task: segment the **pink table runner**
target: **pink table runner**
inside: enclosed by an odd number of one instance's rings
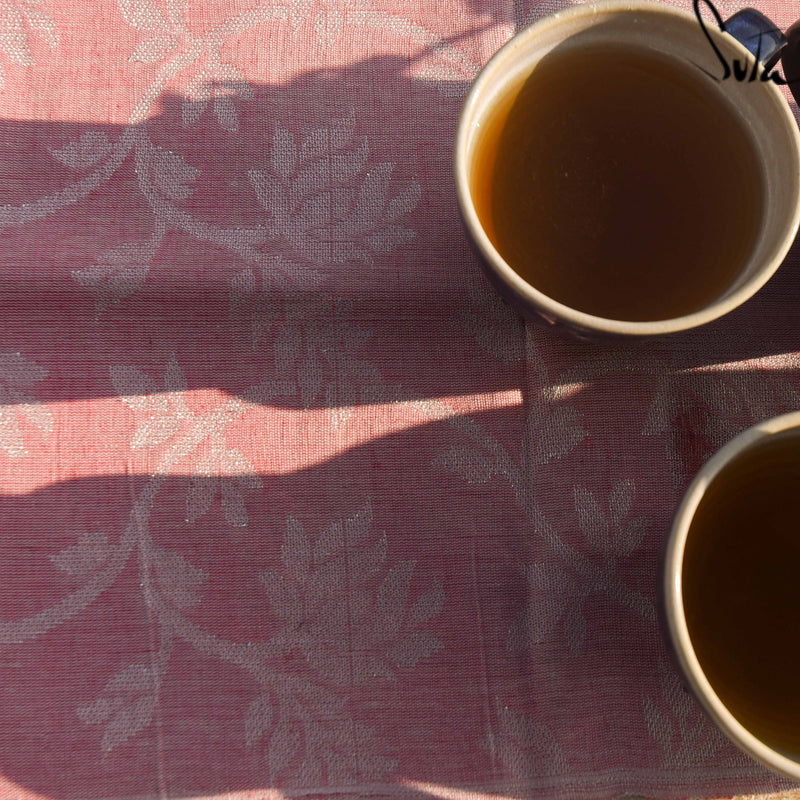
[[[626,346],[582,344],[518,321],[488,289],[462,232],[451,185],[451,144],[461,100],[476,71],[516,28],[565,4],[461,2],[187,0],[0,0],[0,260],[0,798],[248,797],[569,798],[725,796],[789,788],[736,751],[705,719],[668,661],[656,621],[658,558],[673,508],[691,475],[711,452],[748,424],[800,406],[800,288],[796,248],[768,289],[726,321],[667,341]],[[772,0],[759,6],[785,29],[800,13],[797,4]]]

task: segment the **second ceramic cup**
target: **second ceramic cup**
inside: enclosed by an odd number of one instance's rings
[[[800,651],[796,629],[800,618],[800,540],[794,503],[800,491],[800,411],[763,421],[730,441],[703,466],[687,490],[676,512],[666,549],[663,578],[663,609],[669,643],[687,682],[716,725],[743,751],[778,773],[800,781],[800,688],[796,677]]]

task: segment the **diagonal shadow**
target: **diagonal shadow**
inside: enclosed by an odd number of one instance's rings
[[[15,121],[0,121],[0,222],[3,246],[0,309],[4,322],[0,343],[0,380],[11,384],[3,403],[26,402],[32,394],[13,392],[15,381],[35,383],[35,401],[67,401],[117,395],[108,368],[125,365],[145,371],[162,370],[166,359],[194,362],[187,388],[217,388],[234,396],[265,380],[319,374],[323,381],[349,365],[333,362],[331,347],[343,349],[354,363],[369,362],[400,399],[472,394],[517,386],[517,377],[462,367],[481,350],[473,338],[463,336],[479,313],[487,336],[513,355],[521,350],[522,325],[487,291],[461,227],[450,182],[451,141],[466,83],[410,79],[405,57],[377,56],[344,68],[304,72],[284,85],[257,85],[248,101],[238,85],[223,86],[228,106],[166,94],[160,101],[160,113],[141,125],[122,127]],[[274,402],[302,408],[342,403],[307,381],[301,390]],[[374,401],[374,385],[351,376],[350,404]],[[428,344],[436,341],[442,358],[432,359]]]
[[[531,601],[530,564],[544,564],[564,582],[549,596],[549,605],[574,613],[559,597],[573,598],[571,559],[591,570],[597,556],[580,548],[580,531],[560,527],[557,547],[538,529],[505,478],[469,483],[470,468],[453,461],[454,430],[492,429],[496,412],[472,415],[467,429],[458,415],[381,438],[293,474],[256,476],[120,475],[89,477],[0,498],[2,581],[0,585],[0,774],[26,792],[62,800],[90,797],[210,796],[275,789],[289,796],[340,794],[424,798],[426,785],[516,797],[559,786],[621,794],[639,789],[643,763],[651,780],[733,793],[771,791],[784,784],[749,762],[722,739],[688,700],[670,709],[673,675],[652,614],[662,536],[655,528],[621,569],[615,589],[591,579],[583,610],[592,621],[578,652],[563,639],[562,625],[538,636],[532,650],[512,643]],[[710,754],[684,753],[689,762],[665,762],[650,726],[653,714],[687,716],[669,748],[705,741]],[[556,490],[540,497],[540,510],[554,520],[561,497]],[[598,735],[595,707],[603,707],[604,752],[591,745]],[[212,489],[212,501],[198,509],[197,485]],[[239,491],[245,520],[228,515]],[[630,607],[618,601],[622,585],[632,591]],[[645,502],[657,518],[665,512],[652,497]],[[607,561],[596,572],[610,580]]]

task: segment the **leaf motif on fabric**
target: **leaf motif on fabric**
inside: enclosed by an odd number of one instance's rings
[[[469,285],[464,305],[458,309],[451,322],[473,339],[481,349],[493,357],[509,363],[521,360],[525,354],[525,327],[519,316],[513,312],[497,293],[481,283],[474,283]]]
[[[726,417],[740,413],[742,409],[742,402],[738,394],[722,377],[709,373],[695,373],[692,380],[692,384],[698,396],[712,414]]]
[[[99,724],[105,721],[110,717],[114,710],[112,703],[107,697],[100,697],[94,701],[77,709],[77,714],[83,723],[89,725]]]
[[[370,248],[377,253],[387,253],[392,251],[399,247],[408,243],[416,237],[416,232],[399,225],[388,225],[371,234],[366,237],[366,241]]]
[[[243,488],[256,488],[227,477],[220,477],[220,490],[224,519],[230,527],[246,527],[249,523],[249,516],[245,504]]]
[[[172,152],[159,147],[155,147],[151,156],[151,176],[156,190],[164,197],[174,201],[186,200],[193,192],[192,185],[200,174],[200,170],[187,164],[182,157]]]
[[[343,28],[343,16],[341,12],[334,7],[323,8],[319,9],[316,16],[314,25],[317,36],[322,41],[329,47],[334,45],[339,38]]]
[[[188,127],[197,122],[205,110],[212,95],[212,74],[202,69],[196,75],[185,90],[182,106],[182,127]]]
[[[464,445],[454,445],[435,459],[434,465],[444,468],[458,475],[470,484],[480,484],[487,483],[498,471],[495,465],[488,456],[472,446]]]
[[[280,180],[266,171],[251,169],[248,173],[249,178],[260,203],[278,226],[284,226],[288,220],[288,208],[285,188]]]
[[[111,382],[121,399],[136,415],[137,425],[131,441],[131,449],[156,448],[167,443],[188,423],[196,418],[186,405],[185,396],[188,386],[184,373],[172,353],[165,367],[163,381],[161,385],[137,368],[129,365],[111,365],[110,370]],[[209,431],[209,435],[219,435],[219,431]]]
[[[324,764],[322,760],[306,753],[297,772],[298,784],[306,786],[318,786],[324,783]]]
[[[499,724],[497,733],[490,735],[487,743],[491,752],[495,753],[508,771],[516,780],[526,780],[535,775],[558,775],[569,774],[569,765],[562,747],[548,726],[510,708],[502,704],[499,698],[495,699],[495,707]]]
[[[196,123],[208,107],[211,100],[215,118],[222,129],[230,133],[237,133],[239,129],[239,117],[235,101],[245,101],[252,100],[254,96],[253,88],[240,70],[230,63],[218,63],[211,67],[207,67],[199,71],[186,90],[182,106],[182,126],[188,127]]]
[[[0,383],[4,383],[10,386],[27,387],[48,377],[48,371],[44,368],[26,358],[19,352],[1,352],[0,357]]]
[[[169,646],[158,654],[158,666],[136,663],[127,665],[108,681],[101,697],[77,709],[78,717],[86,724],[106,724],[100,743],[101,749],[105,754],[121,745],[151,724],[157,701],[161,675],[169,656]]]
[[[154,550],[154,573],[159,591],[164,598],[176,608],[186,608],[195,606],[200,602],[202,595],[202,588],[207,581],[208,575],[205,571],[194,566],[183,556],[175,551],[158,548]]]
[[[116,747],[124,743],[130,738],[150,725],[156,706],[156,697],[152,695],[144,695],[134,700],[128,705],[122,707],[111,717],[101,740],[101,749],[104,753],[108,753]]]
[[[222,511],[227,524],[235,528],[244,528],[251,522],[245,504],[244,492],[263,488],[263,484],[254,467],[242,452],[233,447],[228,447],[218,440],[213,447],[210,459],[203,462],[203,474],[211,476],[215,483],[214,498],[218,492],[222,503]],[[210,504],[204,512],[209,510]]]
[[[239,117],[233,100],[227,95],[216,96],[213,102],[214,113],[221,128],[230,133],[237,133],[239,129]]]
[[[672,742],[674,735],[674,724],[671,718],[660,710],[653,702],[650,697],[644,697],[644,715],[648,731],[653,739],[658,742],[665,753],[669,753],[672,749]]]
[[[188,0],[166,0],[165,5],[168,15],[173,24],[178,24],[184,22],[188,8]]]
[[[388,647],[388,656],[398,667],[413,667],[420,661],[429,658],[441,650],[444,646],[440,638],[429,632],[415,632],[406,637],[399,640]]]
[[[331,197],[329,192],[324,191],[313,196],[309,197],[301,203],[295,218],[295,222],[300,232],[307,232],[312,229],[316,229],[329,224],[331,213]]]
[[[116,392],[126,404],[134,410],[144,410],[150,401],[149,395],[159,392],[158,386],[155,381],[136,367],[128,366],[111,366],[109,371],[112,384]],[[166,409],[166,402],[162,405]]]
[[[0,449],[10,458],[19,458],[27,455],[24,426],[31,425],[47,435],[53,431],[54,421],[52,413],[44,404],[39,402],[29,394],[29,387],[47,377],[47,370],[24,357],[20,352],[0,352]]]
[[[160,415],[153,418],[142,421],[137,428],[130,444],[131,449],[135,450],[145,448],[156,448],[164,444],[176,434],[181,426],[181,420],[174,416]]]
[[[272,235],[282,240],[292,254],[291,262],[297,257],[307,262],[306,269],[315,264],[334,264],[359,261],[372,266],[376,255],[390,252],[412,240],[416,233],[400,223],[400,219],[414,210],[421,196],[421,188],[414,179],[391,199],[389,190],[395,164],[389,162],[369,164],[369,143],[366,137],[353,141],[354,118],[352,114],[345,118],[333,120],[328,127],[319,127],[302,137],[299,146],[296,134],[279,124],[274,130],[267,169],[251,169],[248,174],[260,204],[265,210]]]
[[[112,305],[117,303],[132,295],[142,287],[149,273],[149,264],[126,264],[100,263],[90,267],[72,271],[71,275],[76,284],[96,295],[96,305],[98,313],[102,313]]]
[[[286,721],[280,721],[274,728],[270,737],[268,752],[268,764],[270,776],[272,781],[278,780],[283,771],[288,767],[300,744],[300,733],[297,727]]]
[[[522,616],[513,631],[514,637],[510,633],[508,643],[510,649],[516,650],[540,643],[550,635],[563,615],[569,601],[576,596],[577,588],[572,578],[557,564],[533,564],[526,568],[528,595]]]
[[[101,569],[108,561],[114,551],[114,547],[110,545],[106,535],[102,533],[94,532],[81,535],[77,543],[66,548],[59,553],[50,556],[50,560],[56,567],[69,576],[76,579],[83,579]]]
[[[99,257],[97,263],[87,268],[71,271],[71,277],[76,284],[90,291],[95,297],[95,303],[98,313],[102,313],[111,306],[132,295],[143,286],[150,269],[150,261],[155,253],[155,246],[150,243],[127,243],[105,250]]]
[[[675,669],[671,668],[665,662],[661,661],[658,666],[659,685],[668,705],[676,714],[679,719],[688,717],[697,707]]]
[[[376,628],[383,638],[396,637],[405,619],[407,601],[416,561],[402,561],[389,569],[378,590],[375,602]]]
[[[604,552],[610,550],[609,524],[605,514],[595,496],[591,491],[582,487],[574,487],[574,504],[580,527],[588,544],[596,551]]]
[[[464,97],[471,82],[471,78],[466,78],[463,70],[453,66],[444,64],[426,66],[419,74],[419,79],[435,86],[438,91],[443,97],[456,99]]]
[[[302,403],[306,409],[310,408],[318,396],[323,382],[323,368],[315,352],[312,348],[307,354],[305,359],[299,364],[297,372],[298,386],[300,390]]]
[[[53,414],[44,403],[38,402],[27,402],[22,399],[26,396],[21,393],[12,391],[12,396],[17,395],[16,406],[18,413],[22,415],[27,422],[46,434],[52,433],[54,426],[54,421]]]
[[[291,185],[289,197],[292,210],[296,209],[299,203],[308,198],[329,191],[331,179],[330,166],[326,158],[319,158],[301,169]],[[330,210],[330,204],[330,193],[328,199],[328,206]]]
[[[247,746],[251,747],[257,743],[271,727],[273,717],[271,697],[266,694],[262,694],[253,700],[249,706],[245,715],[244,723],[245,731],[245,741]]]
[[[342,686],[371,680],[395,680],[397,668],[408,668],[436,654],[444,646],[438,636],[422,628],[442,612],[445,592],[439,582],[410,602],[415,562],[401,561],[385,569],[387,538],[384,532],[374,533],[372,506],[368,503],[351,516],[333,521],[313,538],[298,519],[289,517],[282,549],[284,572],[269,571],[262,573],[261,580],[267,592],[271,611],[286,624],[279,637],[289,645],[299,647],[309,666],[327,682]]]
[[[4,451],[6,455],[15,458],[24,456],[28,453],[24,444],[24,440],[18,422],[16,414],[12,407],[6,406],[0,407],[0,448]]]
[[[349,150],[334,153],[330,159],[330,170],[333,179],[339,183],[346,184],[358,175],[366,166],[370,151],[368,140],[364,136],[358,146]]]
[[[313,560],[315,568],[319,567],[330,561],[334,557],[340,554],[346,545],[345,538],[344,526],[341,521],[337,521],[329,525],[326,529],[317,539],[313,548]]]
[[[437,580],[431,589],[419,596],[411,608],[409,614],[409,622],[415,627],[425,623],[438,616],[442,613],[445,600],[445,594],[441,584]]]
[[[229,298],[229,305],[231,312],[237,312],[246,300],[256,292],[257,286],[255,271],[250,267],[244,267],[232,275],[230,279],[230,286],[231,290]]]
[[[270,609],[279,619],[287,621],[293,627],[299,623],[303,612],[302,594],[297,585],[279,572],[267,570],[261,573],[260,580],[267,594]]]
[[[330,142],[331,149],[338,151],[346,147],[353,139],[355,128],[355,115],[352,110],[346,116],[337,118],[333,120],[329,128]]]
[[[70,141],[59,149],[51,150],[53,157],[62,164],[77,171],[85,171],[107,157],[112,152],[112,146],[105,132],[98,130],[83,132],[77,141]]]
[[[630,555],[639,547],[648,531],[651,527],[651,521],[644,517],[638,517],[627,521],[622,527],[620,531],[615,538],[615,548],[617,553],[622,557],[626,557]]]
[[[118,673],[107,683],[105,691],[111,693],[152,693],[156,685],[155,675],[151,667],[136,663],[126,667]]]
[[[352,353],[362,349],[373,336],[374,331],[349,324],[347,326],[343,326],[334,331],[331,331],[331,339],[336,339],[344,348],[348,353]]]
[[[282,256],[264,258],[263,281],[265,287],[277,287],[285,290],[289,287],[305,290],[317,288],[325,282],[326,276],[321,270],[312,268],[309,264],[302,264]]]
[[[690,765],[700,765],[713,758],[728,741],[703,711],[683,684],[675,669],[662,660],[658,665],[658,675],[661,694],[656,698],[648,694],[642,698],[645,721],[650,735],[661,746],[664,765],[673,768],[685,768]]]
[[[378,573],[383,567],[386,561],[388,552],[388,537],[383,533],[377,540],[370,544],[351,552],[350,561],[352,571],[367,578]]]
[[[534,459],[536,464],[543,465],[562,458],[569,454],[587,436],[587,432],[582,423],[583,415],[577,409],[567,406],[559,406],[552,411],[541,426],[536,431],[536,437],[534,445]]]
[[[58,46],[60,38],[55,21],[39,8],[29,3],[24,6],[24,14],[31,29],[41,35],[47,43],[52,50]]]
[[[649,436],[662,434],[671,430],[673,420],[677,412],[677,403],[673,388],[667,378],[659,380],[654,397],[649,408],[641,431],[642,435]]]
[[[271,163],[272,171],[283,179],[287,179],[294,174],[297,164],[297,151],[294,134],[286,128],[277,125],[274,133],[271,152]]]
[[[154,0],[118,0],[119,7],[125,20],[132,26],[141,30],[169,30],[169,23]]]
[[[312,160],[330,152],[330,138],[329,129],[324,127],[316,129],[306,136],[302,143],[300,153],[300,158],[301,162]]]
[[[28,66],[33,64],[23,13],[13,4],[7,2],[0,4],[0,48],[8,58],[19,65]]]
[[[394,222],[415,210],[421,197],[421,187],[416,181],[412,181],[406,188],[392,198],[387,207],[386,217],[388,221]]]
[[[613,522],[617,525],[621,525],[630,512],[635,497],[636,489],[634,479],[621,479],[613,488],[609,501],[610,510]]]
[[[175,49],[178,43],[178,39],[174,36],[162,33],[145,40],[138,45],[130,57],[129,61],[148,64],[154,63],[163,59],[171,52]]]
[[[183,371],[178,363],[174,353],[172,353],[168,359],[165,369],[164,378],[164,387],[167,392],[180,394],[188,391],[188,382]]]
[[[395,164],[391,162],[385,162],[377,165],[367,171],[359,191],[353,211],[354,224],[359,228],[364,229],[371,228],[380,218],[386,205],[389,185]]]
[[[580,601],[574,601],[568,604],[566,613],[564,616],[564,630],[567,643],[571,651],[576,654],[580,652],[587,637],[588,629],[588,623],[582,611]]]
[[[382,681],[393,682],[397,680],[397,674],[384,659],[372,653],[360,651],[353,658],[353,680],[358,683],[369,682],[378,680]],[[397,666],[413,666],[416,661],[403,663],[403,651],[401,650],[399,656],[395,655],[394,648],[399,648],[401,644],[397,643],[389,646],[387,655]],[[427,655],[432,655],[437,649],[431,649]],[[428,656],[420,653],[420,659]]]

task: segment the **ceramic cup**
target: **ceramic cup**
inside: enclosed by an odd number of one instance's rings
[[[519,87],[551,50],[575,43],[618,44],[655,49],[673,59],[699,66],[712,75],[719,76],[722,64],[693,13],[656,3],[625,0],[611,0],[575,6],[539,21],[517,34],[496,53],[476,79],[463,106],[456,137],[454,159],[456,191],[466,229],[477,248],[487,276],[506,299],[526,317],[568,329],[582,337],[620,336],[637,337],[674,333],[708,323],[741,305],[765,284],[781,264],[796,235],[800,218],[800,138],[793,115],[778,86],[772,80],[708,80],[708,84],[723,93],[750,133],[763,181],[765,200],[756,241],[739,275],[718,297],[699,310],[675,318],[650,321],[631,321],[603,318],[571,308],[551,298],[523,279],[498,253],[481,223],[471,191],[471,179],[479,133],[510,94]],[[736,59],[753,64],[754,56],[730,32],[747,39],[748,19],[740,19],[738,27],[733,16],[722,33],[713,21],[706,28],[720,55],[731,65]],[[763,44],[764,35],[754,40]]]
[[[662,592],[662,609],[669,644],[687,683],[717,726],[744,752],[776,772],[800,781],[800,729],[792,704],[795,656],[790,652],[791,642],[797,639],[796,620],[790,619],[787,631],[783,626],[798,588],[793,552],[794,528],[791,512],[800,484],[800,411],[770,419],[743,432],[718,451],[698,472],[677,509],[665,552]],[[788,516],[773,517],[763,510],[776,508],[779,503],[789,509]],[[737,562],[726,571],[726,548],[735,548]],[[712,616],[697,607],[710,601],[715,604]],[[778,531],[779,548],[772,550],[772,531]],[[728,516],[743,521],[736,534]],[[724,620],[720,625],[706,624],[712,618]],[[732,511],[720,514],[720,502]],[[768,453],[755,462],[753,453]],[[715,599],[722,593],[726,598],[721,605]],[[717,638],[720,627],[728,632]],[[696,594],[698,585],[705,594]]]

